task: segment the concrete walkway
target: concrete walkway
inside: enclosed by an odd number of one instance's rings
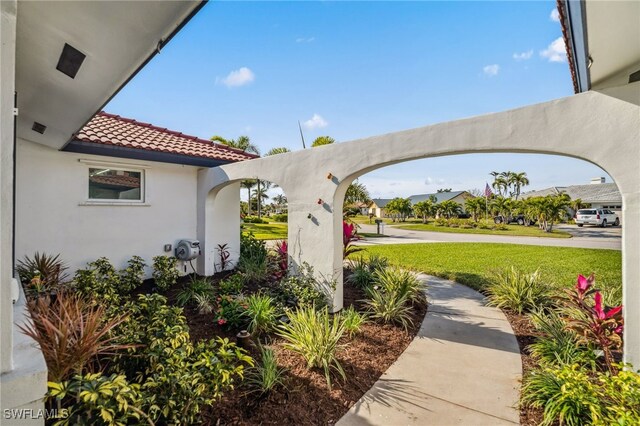
[[[586,231],[591,231],[588,235],[584,232],[580,235],[576,230],[557,227],[563,230],[569,231],[575,236],[571,238],[559,238],[514,236],[435,232],[400,229],[394,226],[386,225],[383,233],[389,237],[375,238],[370,238],[358,243],[364,245],[398,244],[419,243],[452,242],[474,242],[515,244],[583,248],[621,250],[621,235],[620,228],[616,228],[612,233],[609,229],[591,228]],[[361,232],[376,233],[376,225],[361,224]]]
[[[374,385],[337,424],[338,426],[377,425],[391,426],[400,425],[492,425],[519,425],[519,412],[515,407],[519,399],[519,383],[522,372],[521,359],[518,345],[509,323],[500,310],[485,306],[482,295],[460,284],[431,276],[421,275],[427,284],[430,306],[417,336],[405,351]]]

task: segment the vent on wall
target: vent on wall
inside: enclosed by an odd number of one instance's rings
[[[76,75],[80,68],[86,56],[86,55],[81,52],[68,44],[65,43],[64,47],[60,56],[56,69],[60,71],[73,79]]]
[[[32,130],[37,132],[43,135],[46,129],[46,126],[40,123],[36,122],[34,122],[32,128]]]

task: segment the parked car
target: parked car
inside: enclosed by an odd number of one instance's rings
[[[579,228],[586,224],[594,225],[602,227],[609,225],[619,226],[620,222],[619,218],[613,211],[606,209],[580,209],[576,214],[575,222]]]
[[[519,225],[526,225],[524,224],[530,225],[535,224],[536,220],[531,220],[527,221],[524,215],[518,215],[507,217],[500,215],[494,217],[494,223],[499,224],[503,223],[507,224],[516,223]]]

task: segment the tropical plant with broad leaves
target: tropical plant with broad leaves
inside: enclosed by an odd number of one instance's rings
[[[343,221],[343,258],[347,258],[351,254],[364,250],[361,248],[353,245],[353,242],[360,240],[360,238],[357,234],[356,224]]]
[[[29,289],[34,289],[34,292],[38,293],[45,290],[51,290],[67,278],[65,271],[67,270],[66,263],[61,259],[59,254],[55,255],[49,255],[45,253],[36,252],[32,258],[28,256],[17,262],[16,270],[23,284]]]
[[[602,350],[607,368],[612,374],[616,373],[612,351],[622,346],[622,338],[624,323],[622,312],[622,305],[611,307],[604,307],[602,293],[593,287],[596,278],[593,273],[587,278],[579,274],[576,286],[572,289],[567,291],[567,296],[565,300],[565,305],[574,315],[566,320],[568,327],[576,332],[585,344],[595,344]]]

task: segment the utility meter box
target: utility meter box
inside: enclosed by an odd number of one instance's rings
[[[175,251],[175,255],[177,259],[185,261],[191,260],[197,258],[201,252],[199,240],[185,239],[179,241],[176,246]]]

